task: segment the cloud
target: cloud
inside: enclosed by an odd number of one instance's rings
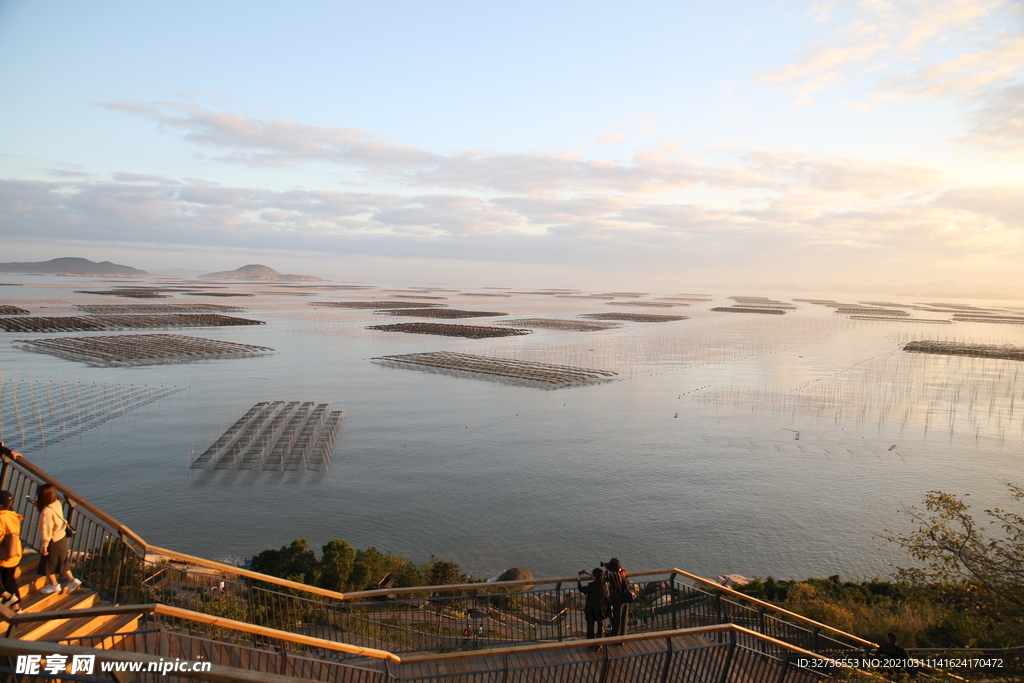
[[[682,268],[723,269],[805,267],[868,273],[884,267],[914,268],[926,272],[980,269],[979,274],[1017,273],[1024,254],[1024,192],[1015,187],[950,188],[946,174],[935,169],[759,150],[742,153],[737,167],[719,167],[720,176],[755,177],[764,185],[749,201],[682,202],[673,194],[562,194],[495,193],[488,196],[462,192],[408,193],[294,189],[285,191],[219,185],[195,179],[176,180],[139,174],[116,174],[112,180],[0,181],[0,230],[8,240],[21,242],[117,244],[272,250],[344,257],[356,255],[446,259],[611,268],[634,263],[639,271],[673,273]]]
[[[1007,187],[961,188],[951,189],[940,194],[933,202],[935,206],[969,215],[990,216],[1004,225],[1024,231],[1024,194],[1019,187]]]
[[[943,187],[948,180],[946,171],[935,168],[888,162],[867,162],[843,156],[813,157],[804,155],[780,153],[768,150],[752,150],[747,153],[748,166],[751,172],[762,178],[775,180],[779,189],[808,189],[831,193],[841,193],[871,197],[879,197],[915,191],[935,190]]]
[[[115,181],[129,183],[151,183],[177,185],[181,185],[181,182],[161,176],[152,174],[124,173],[118,172],[111,175]]]
[[[985,93],[980,99],[981,103],[967,118],[973,127],[959,140],[972,144],[1009,152],[1024,152],[1024,83],[1017,84]]]
[[[942,96],[976,92],[986,87],[1006,80],[1024,67],[1024,35],[999,36],[997,46],[990,49],[962,54],[952,59],[932,62],[908,75],[887,78],[879,85],[880,99],[932,98]]]
[[[198,106],[174,102],[163,102],[150,105],[135,103],[100,103],[106,109],[139,115],[155,121],[165,130],[181,132],[186,139],[204,146],[226,150],[219,160],[253,166],[290,166],[313,161],[321,161],[359,166],[376,171],[397,171],[437,163],[442,158],[411,146],[396,145],[361,129],[343,129],[279,120],[262,120],[242,117],[230,112],[214,112]]]
[[[601,143],[608,144],[617,144],[626,140],[626,136],[621,134],[615,133],[607,133],[602,135],[598,138]]]
[[[1019,70],[1024,64],[1024,46],[1004,0],[863,0],[845,12],[847,21],[810,44],[797,59],[759,74],[758,79],[805,95],[838,85],[855,76],[874,85],[880,98],[933,97],[946,94],[969,92],[996,82]],[[811,3],[809,14],[815,23],[826,23],[840,9],[836,3]],[[959,54],[948,56],[951,50]]]
[[[135,103],[106,103],[101,106],[154,120],[164,130],[177,133],[190,142],[222,152],[209,160],[252,166],[287,167],[310,163],[332,163],[363,170],[373,179],[388,179],[418,188],[472,190],[523,193],[544,193],[569,190],[578,191],[650,192],[670,188],[684,188],[699,184],[724,187],[759,186],[760,180],[735,168],[707,166],[679,154],[674,145],[667,144],[640,150],[628,162],[583,158],[574,152],[505,154],[474,149],[451,155],[438,155],[410,145],[395,144],[365,130],[336,128],[288,121],[251,119],[229,112],[215,112],[192,105],[165,102],[150,105]],[[646,116],[630,120],[645,132],[655,132]]]
[[[869,61],[887,48],[889,44],[882,42],[869,42],[842,46],[836,46],[824,44],[815,46],[797,61],[761,74],[759,78],[763,81],[776,84],[792,84],[792,89],[802,94],[809,94],[843,82],[846,78],[846,73],[853,65]]]

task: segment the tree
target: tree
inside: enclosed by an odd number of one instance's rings
[[[911,506],[903,511],[913,519],[915,527],[909,534],[887,530],[885,538],[900,545],[924,566],[897,569],[897,578],[918,583],[935,582],[965,588],[975,596],[973,603],[978,610],[1011,630],[1024,632],[1024,515],[997,508],[984,510],[987,520],[975,521],[964,498],[940,491],[928,491],[921,506]],[[1006,483],[1011,497],[1016,503],[1024,503],[1024,487]]]
[[[307,541],[303,539],[296,539],[288,546],[283,546],[279,550],[269,549],[264,551],[253,557],[251,566],[254,571],[279,577],[302,583],[316,583],[318,568],[318,562]]]
[[[342,592],[348,590],[350,577],[356,556],[356,552],[348,542],[336,538],[322,547],[322,558],[320,562],[320,577],[319,586],[331,590]]]

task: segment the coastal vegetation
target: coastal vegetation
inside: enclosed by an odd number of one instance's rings
[[[383,577],[389,576],[395,580],[388,588],[460,584],[481,582],[463,573],[458,564],[432,555],[426,563],[418,564],[404,556],[380,552],[375,546],[359,551],[343,540],[335,539],[322,546],[319,560],[305,539],[296,539],[289,546],[266,550],[253,557],[251,569],[255,571],[339,592],[351,592],[377,588]]]
[[[842,582],[839,576],[801,581],[756,580],[738,590],[749,595],[772,602],[797,613],[878,643],[884,641],[886,632],[894,632],[905,647],[928,648],[995,648],[1019,646],[1024,640],[1024,515],[999,508],[984,509],[984,519],[976,519],[965,499],[942,491],[929,491],[920,505],[907,507],[903,512],[912,519],[911,531],[889,531],[882,537],[904,548],[916,564],[910,567],[897,567],[891,582],[876,578],[859,582]],[[1016,504],[1024,503],[1024,488],[1007,482],[1009,497]]]

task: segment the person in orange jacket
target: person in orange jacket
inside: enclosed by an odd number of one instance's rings
[[[0,585],[4,589],[0,597],[0,603],[14,611],[19,611],[20,598],[15,577],[15,569],[22,559],[21,532],[21,524],[23,517],[13,510],[13,495],[8,491],[0,489]]]

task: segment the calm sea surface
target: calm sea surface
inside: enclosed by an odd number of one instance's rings
[[[392,288],[340,291],[231,285],[230,291],[256,292],[255,297],[135,299],[74,293],[122,284],[75,278],[2,276],[0,303],[26,307],[35,315],[80,315],[72,304],[207,303],[245,306],[241,316],[267,321],[261,326],[158,331],[272,347],[273,356],[127,368],[101,368],[18,349],[12,340],[131,333],[0,334],[0,369],[5,393],[2,438],[15,447],[32,437],[32,416],[13,413],[12,389],[58,383],[107,384],[112,397],[131,385],[182,389],[84,432],[24,450],[30,459],[154,544],[213,558],[240,558],[305,537],[315,548],[336,537],[424,561],[433,553],[483,577],[517,565],[542,576],[570,574],[615,555],[631,570],[677,567],[697,573],[787,577],[885,575],[906,556],[877,537],[888,529],[909,529],[901,510],[934,489],[970,494],[976,508],[1008,504],[1003,481],[1019,481],[1024,461],[1024,371],[1020,362],[903,353],[900,343],[919,338],[1022,344],[1022,326],[975,323],[936,324],[854,320],[805,301],[783,316],[710,312],[734,295],[817,298],[857,303],[857,295],[705,290],[714,300],[679,308],[645,308],[533,293],[488,297],[464,296],[501,291],[462,286],[428,293],[453,307],[506,312],[511,317],[573,318],[584,313],[629,312],[688,315],[688,321],[626,324],[596,332],[540,330],[523,337],[473,340],[366,330],[367,325],[415,320],[352,310],[313,308],[309,302],[398,298]],[[329,472],[264,473],[190,470],[188,465],[256,402],[275,400],[327,402],[346,413]],[[618,371],[611,383],[554,390],[383,366],[369,359],[389,354],[446,350]],[[960,300],[951,303],[998,308],[1020,306],[1020,302]],[[910,310],[912,317],[949,320],[952,313]],[[438,321],[487,326],[495,318]],[[887,298],[908,305],[928,298]],[[646,299],[680,294],[654,291]]]

